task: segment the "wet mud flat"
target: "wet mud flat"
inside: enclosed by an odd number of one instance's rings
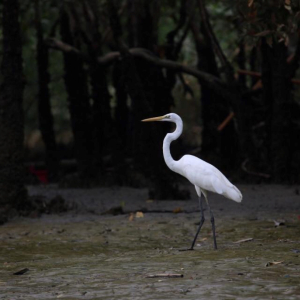
[[[58,194],[71,203],[76,203],[73,211],[58,215],[44,215],[39,218],[22,218],[16,219],[0,227],[0,299],[7,299],[262,299],[300,299],[300,198],[296,187],[270,186],[243,186],[244,202],[240,205],[219,197],[211,196],[211,206],[215,213],[218,250],[214,251],[209,214],[200,234],[194,251],[178,251],[189,246],[195,233],[199,217],[196,198],[186,201],[147,201],[146,191],[122,188],[83,190],[61,190],[56,187],[30,187],[31,195],[43,195],[50,198]],[[114,216],[102,213],[120,204],[124,209],[124,214]],[[162,274],[175,274],[184,276],[176,278],[161,277]],[[17,276],[12,274],[23,270],[23,274]]]

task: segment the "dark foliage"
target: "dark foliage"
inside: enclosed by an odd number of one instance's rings
[[[162,115],[174,110],[175,102],[173,92],[178,86],[182,87],[185,96],[192,98],[200,103],[201,111],[198,118],[203,127],[200,156],[236,177],[246,181],[299,182],[300,149],[297,141],[299,134],[299,104],[295,78],[299,67],[300,47],[298,23],[299,7],[298,2],[285,0],[275,1],[252,0],[227,6],[227,1],[209,3],[203,0],[179,1],[141,1],[137,0],[111,1],[94,0],[50,1],[35,0],[33,8],[34,23],[30,24],[35,31],[38,94],[37,101],[39,127],[45,147],[45,164],[50,180],[60,182],[63,186],[124,185],[149,186],[149,197],[159,199],[187,198],[187,193],[179,188],[179,177],[172,174],[164,164],[161,148],[164,135],[171,130],[167,123],[161,126],[140,124],[140,120],[147,117]],[[26,192],[23,185],[23,138],[24,124],[22,112],[23,80],[18,0],[5,0],[1,6],[3,14],[2,27],[3,36],[0,105],[0,204],[2,208],[13,207],[18,209],[26,198]],[[62,51],[64,90],[66,95],[73,139],[74,156],[75,162],[72,167],[76,174],[66,176],[61,153],[58,149],[52,98],[50,87],[56,85],[51,72],[53,65],[48,56],[55,50]],[[223,31],[230,32],[227,28],[222,28],[222,35],[218,34],[218,29],[224,22],[236,32],[236,37],[223,36]],[[190,146],[181,142],[174,150],[183,154],[191,150]],[[224,50],[222,39],[233,44],[234,56],[229,58],[230,51]],[[50,9],[55,12],[49,17],[51,25],[45,25],[43,15]],[[25,0],[22,13],[30,16],[31,4]],[[198,80],[190,84],[187,76],[193,76]],[[197,57],[187,59],[187,52],[194,53]],[[215,3],[224,9],[222,13],[215,9]],[[196,85],[200,86],[200,95],[194,92]],[[197,61],[193,67],[191,61]]]

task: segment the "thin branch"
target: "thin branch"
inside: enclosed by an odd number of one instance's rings
[[[218,41],[215,35],[209,20],[209,16],[205,6],[204,0],[198,0],[198,4],[203,24],[206,32],[211,41],[216,54],[219,58],[228,78],[229,81],[232,82],[234,81],[234,75],[233,68],[229,62],[228,61],[223,51],[220,46]]]
[[[50,48],[54,49],[67,53],[74,53],[80,56],[83,56],[83,54],[81,51],[74,47],[55,38],[48,38],[46,41],[47,46]]]
[[[112,31],[111,27],[108,27],[104,33],[103,36],[103,43],[107,42],[107,39],[108,41],[110,35],[112,32]],[[123,5],[121,7],[118,11],[118,16],[121,17],[125,11],[125,10],[127,7],[127,1],[124,1]]]
[[[252,71],[244,70],[239,69],[238,71],[237,69],[238,74],[240,74],[249,75],[257,78],[261,78],[261,73]]]
[[[201,69],[201,65],[203,68],[203,61],[205,60],[204,56],[209,56],[205,58],[210,60],[209,66],[210,67],[206,66],[206,71],[215,76],[219,78],[219,74],[213,49],[212,42],[202,26],[202,35],[200,35],[200,32],[198,27],[193,20],[191,20],[190,25],[194,38],[198,55],[198,68]],[[212,54],[207,54],[210,53]]]
[[[246,164],[248,163],[249,159],[250,158],[246,158],[242,164],[242,170],[248,174],[256,176],[261,177],[268,179],[272,176],[271,175],[263,173],[256,172],[250,171],[246,168]]]
[[[177,43],[174,50],[174,56],[177,57],[181,50],[184,42],[187,36],[190,29],[190,27],[188,23],[183,33],[181,38],[180,39]]]
[[[295,76],[297,70],[298,70],[300,58],[300,30],[298,30],[298,41],[295,53],[294,54],[292,57],[288,58],[287,62],[290,64],[290,71],[291,77]]]
[[[159,67],[168,69],[176,72],[185,73],[193,76],[199,79],[200,82],[205,85],[215,89],[215,92],[229,99],[231,97],[231,93],[227,89],[225,84],[218,78],[208,73],[200,71],[192,67],[186,66],[182,64],[168,60],[159,58],[154,55],[148,50],[141,48],[133,48],[128,50],[132,56],[141,58]],[[52,38],[47,40],[48,47],[58,50],[69,53],[74,53],[80,56],[87,61],[91,60],[78,49],[59,40]],[[104,66],[108,66],[118,59],[121,59],[121,52],[111,52],[101,57],[98,57],[97,60],[98,63]]]
[[[186,20],[186,14],[187,16],[186,9],[186,2],[185,0],[181,0],[180,11],[180,17],[178,22],[176,22],[177,24],[176,28],[171,31],[167,34],[167,39],[168,43],[169,43],[173,44],[174,40],[175,37],[184,25]]]
[[[51,37],[55,36],[56,30],[59,24],[60,18],[58,17],[55,21],[51,27],[49,36]]]
[[[184,90],[184,95],[188,93],[190,94],[193,99],[194,95],[194,94],[193,90],[189,84],[187,83],[186,82],[182,74],[183,73],[179,73],[178,75],[179,79],[181,82],[183,86]]]
[[[97,62],[102,65],[104,66],[108,66],[112,64],[114,62],[119,59],[121,59],[121,55],[120,52],[111,52],[101,57],[98,57]]]
[[[218,127],[217,129],[218,131],[222,131],[233,118],[235,116],[234,112],[230,112],[229,114],[224,120]]]
[[[224,93],[229,94],[225,87],[223,82],[218,78],[210,74],[203,72],[191,67],[187,66],[168,60],[164,59],[160,59],[154,55],[150,55],[144,51],[140,48],[130,49],[130,52],[133,56],[142,58],[155,65],[164,68],[178,72],[180,72],[195,76],[203,83],[212,88],[220,89],[215,91],[222,94]]]
[[[192,20],[190,23],[190,25],[192,32],[193,33],[196,45],[197,52],[200,52],[201,50],[202,45],[206,44],[205,43],[204,40],[200,34],[199,33],[199,29],[196,25],[194,21]]]
[[[177,26],[173,30],[168,33],[166,37],[167,41],[166,58],[169,59],[176,61],[181,50],[183,44],[187,36],[190,29],[190,23],[194,16],[195,12],[195,5],[194,0],[191,1],[181,0],[180,12],[180,16],[179,21],[176,22]],[[175,42],[175,37],[180,34],[179,33],[182,29],[183,31],[182,35],[179,39],[178,37],[178,42]]]
[[[260,74],[262,73],[256,72],[245,70],[238,70],[236,71],[240,74],[243,74],[258,78],[261,78],[262,75]],[[291,79],[291,81],[293,84],[300,85],[300,79]]]

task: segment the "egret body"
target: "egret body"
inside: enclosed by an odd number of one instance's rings
[[[176,128],[174,132],[168,133],[164,139],[163,146],[163,153],[164,159],[168,167],[173,171],[187,178],[195,187],[199,200],[201,215],[199,226],[191,246],[188,250],[193,250],[197,237],[205,220],[203,211],[201,194],[203,195],[210,212],[213,235],[214,243],[214,248],[217,249],[217,245],[215,231],[215,226],[213,213],[208,202],[207,192],[213,192],[224,196],[234,201],[238,202],[242,202],[242,195],[238,188],[233,185],[216,167],[192,155],[184,155],[181,159],[177,161],[172,158],[170,151],[170,146],[171,142],[179,138],[182,132],[183,126],[182,119],[176,113],[170,113],[163,116],[146,119],[142,120],[143,122],[162,121],[172,122],[176,124]]]

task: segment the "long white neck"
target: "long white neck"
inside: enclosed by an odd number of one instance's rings
[[[177,139],[178,139],[182,132],[183,126],[182,120],[178,117],[175,121],[176,124],[176,128],[174,132],[170,133],[168,133],[164,139],[163,144],[163,154],[165,162],[170,169],[174,171],[176,168],[177,161],[174,160],[171,155],[170,150],[170,146],[171,142]]]

